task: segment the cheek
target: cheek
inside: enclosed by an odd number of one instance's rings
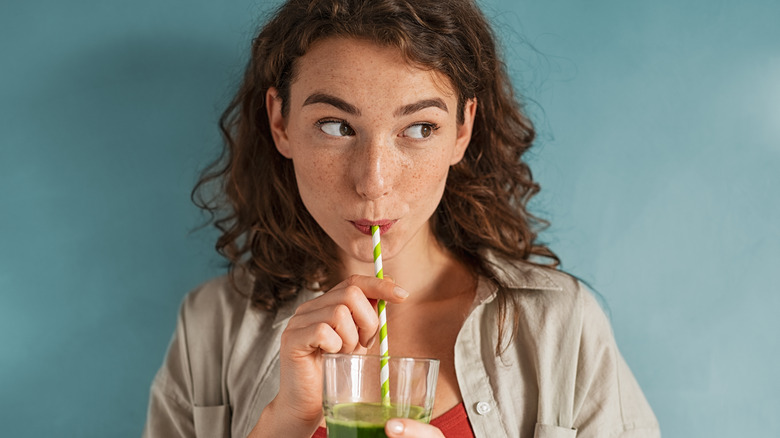
[[[308,137],[302,123],[297,120],[291,120],[288,125],[291,158],[300,194],[307,206],[312,197],[320,196],[320,193],[326,192],[325,187],[333,187],[336,182],[335,178],[337,174],[329,164],[333,162],[333,158],[329,156],[322,150],[305,146],[315,143],[314,139]]]
[[[325,204],[329,205],[340,197],[341,192],[340,188],[343,184],[343,172],[335,165],[336,161],[332,157],[328,157],[321,154],[308,154],[292,157],[295,174],[301,198],[307,208],[316,217],[315,209],[319,206]]]
[[[404,180],[405,190],[411,198],[421,203],[429,203],[433,202],[437,205],[443,192],[449,168],[448,162],[440,156],[435,158],[421,159],[417,161],[412,165],[407,168],[406,176]]]

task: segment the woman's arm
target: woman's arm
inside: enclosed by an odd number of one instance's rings
[[[324,294],[299,306],[281,336],[280,361],[280,382],[278,394],[263,411],[249,437],[256,438],[269,436],[300,437],[310,437],[322,422],[322,353],[349,353],[364,354],[377,336],[379,324],[377,314],[370,300],[383,299],[392,303],[401,303],[408,294],[391,281],[365,276],[356,276],[349,278]]]
[[[602,437],[608,432],[614,436],[624,438],[656,438],[660,436],[657,420],[641,389],[617,347],[609,321],[597,302],[590,293],[582,293],[583,322],[577,370],[575,400],[575,427],[578,431],[577,437]]]
[[[375,341],[379,324],[376,311],[369,300],[382,299],[392,303],[402,303],[408,293],[396,287],[391,281],[363,276],[354,276],[320,296],[299,306],[282,335],[282,344],[280,354],[280,389],[273,401],[264,410],[248,438],[280,437],[291,438],[297,437],[310,438],[322,421],[322,352],[364,354]],[[435,427],[412,420],[390,420],[386,427],[387,435],[392,438],[403,437],[418,437],[443,438],[442,433]]]
[[[182,305],[173,338],[168,348],[165,361],[155,377],[151,389],[146,422],[143,433],[143,438],[184,437],[195,437],[195,429],[192,405],[189,394],[191,379],[187,353],[185,343],[185,333],[182,314],[184,309]]]

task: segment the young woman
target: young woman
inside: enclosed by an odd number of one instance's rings
[[[196,187],[196,195],[216,183],[217,193],[200,204],[216,215],[215,223],[222,233],[216,247],[231,261],[231,274],[203,285],[185,298],[167,358],[153,383],[145,436],[312,437],[323,436],[321,361],[322,352],[378,354],[375,300],[386,299],[391,356],[437,357],[441,362],[432,424],[428,425],[411,420],[390,420],[385,428],[389,437],[475,436],[480,437],[658,437],[655,417],[617,349],[608,322],[594,299],[575,279],[555,269],[558,257],[536,239],[541,222],[525,209],[528,201],[539,189],[521,155],[530,147],[535,133],[514,96],[487,22],[472,0],[291,0],[282,5],[256,38],[242,86],[221,120],[227,149]],[[381,228],[385,280],[374,279],[370,226]]]

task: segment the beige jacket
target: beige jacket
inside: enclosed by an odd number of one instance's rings
[[[499,358],[495,353],[497,334],[497,286],[489,279],[481,278],[473,307],[458,336],[455,347],[455,364],[459,386],[476,437],[487,438],[512,437],[559,438],[590,437],[653,438],[661,436],[657,422],[636,381],[618,350],[608,321],[595,299],[580,283],[564,273],[523,264],[515,266],[494,259],[500,268],[498,276],[519,299],[520,325],[512,343]],[[166,358],[152,385],[144,437],[246,437],[267,405],[278,392],[280,336],[297,305],[318,295],[306,289],[292,302],[273,314],[252,309],[247,299],[232,290],[226,277],[220,277],[203,285],[189,294],[182,304],[175,333]]]

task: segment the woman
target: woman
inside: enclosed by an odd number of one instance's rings
[[[284,3],[254,41],[252,55],[241,89],[221,119],[226,151],[199,183],[195,193],[216,182],[219,194],[200,204],[216,215],[215,224],[222,232],[216,247],[231,261],[231,275],[211,281],[186,297],[168,356],[153,384],[145,436],[322,436],[321,359],[322,352],[378,353],[375,299],[387,300],[390,355],[439,358],[441,362],[432,425],[406,420],[389,420],[385,429],[389,437],[498,436],[575,437],[658,437],[657,421],[615,345],[608,322],[590,294],[573,278],[555,269],[558,257],[536,239],[541,222],[526,210],[527,201],[539,190],[521,156],[531,145],[535,132],[516,101],[486,20],[472,1],[336,0],[292,0]],[[373,278],[370,226],[381,228],[385,280]]]

